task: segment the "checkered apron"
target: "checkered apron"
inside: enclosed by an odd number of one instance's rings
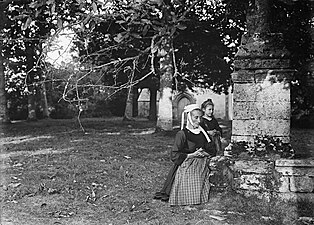
[[[209,166],[210,158],[197,158],[187,159],[178,167],[175,178],[170,195],[169,202],[171,206],[180,205],[191,205],[204,203],[209,200],[210,184],[209,179],[210,175],[210,171]]]

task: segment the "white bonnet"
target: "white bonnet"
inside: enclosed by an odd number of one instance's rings
[[[201,108],[197,105],[199,104],[188,104],[190,105],[186,105],[184,108],[184,109],[182,113],[181,122],[181,129],[183,129],[184,125],[184,117],[185,113],[189,113],[194,110],[197,109],[201,110],[199,109]],[[188,124],[188,120],[187,118],[187,122]]]
[[[188,104],[190,105],[186,105],[184,108],[184,112],[186,112],[187,113],[192,111],[196,109],[200,109],[201,108],[197,105],[199,104]]]
[[[188,114],[186,123],[193,123],[190,121],[191,119],[190,115],[189,114],[190,112],[196,109],[201,110],[199,106],[196,104],[189,104],[191,105],[186,105],[184,108],[183,113],[182,111],[181,124],[181,130],[183,129],[184,125],[184,114],[186,113]],[[206,138],[208,142],[212,142],[211,141],[208,135],[204,129],[200,126],[198,128],[193,130],[189,129],[191,131],[194,133],[195,131],[195,133],[202,132]],[[190,117],[190,119],[188,118]]]

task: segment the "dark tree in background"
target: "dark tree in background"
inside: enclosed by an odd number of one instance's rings
[[[283,34],[285,44],[291,55],[291,67],[297,70],[291,80],[291,101],[293,118],[292,116],[292,125],[309,126],[314,126],[314,86],[313,65],[312,67],[314,52],[312,35],[313,23],[312,19],[313,13],[313,5],[312,1],[287,1],[273,0],[271,15],[271,20],[272,24],[271,28],[273,32],[279,32]]]
[[[7,105],[7,94],[5,88],[6,79],[5,78],[5,65],[4,63],[5,59],[3,55],[3,52],[4,44],[3,40],[5,37],[3,30],[9,21],[6,15],[5,14],[5,8],[7,7],[8,3],[9,2],[2,2],[1,0],[0,5],[0,21],[1,19],[0,28],[0,123],[8,123],[10,122],[9,113]]]

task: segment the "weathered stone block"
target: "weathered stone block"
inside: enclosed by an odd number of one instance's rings
[[[289,177],[285,176],[283,176],[279,178],[279,180],[280,184],[278,188],[278,192],[290,192],[290,182]]]
[[[239,172],[239,171],[247,173],[268,174],[272,170],[274,166],[273,162],[269,161],[247,160],[237,160],[229,167],[235,172]]]
[[[314,167],[304,167],[306,168],[298,167],[276,167],[275,170],[285,176],[310,176],[314,177]]]
[[[290,104],[290,90],[286,88],[285,89],[285,84],[278,83],[270,85],[266,84],[267,83],[261,84],[254,84],[250,83],[252,84],[234,84],[233,101],[235,102],[240,101],[238,102],[245,101],[260,101],[265,102],[269,101],[280,102],[286,102]]]
[[[309,177],[305,176],[294,176],[290,177],[290,190],[293,192],[303,192],[310,193],[314,192],[314,178]]]
[[[295,201],[301,201],[301,200],[313,202],[314,204],[314,193],[301,193],[289,192],[285,192],[283,193],[279,193],[278,197],[284,200]]]
[[[288,59],[261,59],[258,58],[254,59],[238,59],[234,61],[234,64],[236,68],[243,69],[248,69],[246,68],[254,69],[271,68],[275,69],[288,68],[290,67],[290,60]]]
[[[275,166],[278,167],[288,167],[286,166],[293,167],[313,167],[314,169],[314,159],[280,159],[275,161]]]
[[[253,142],[254,140],[254,134],[253,136],[251,135],[244,135],[232,134],[231,141],[235,142],[244,141],[249,142]],[[289,143],[290,141],[290,137],[288,136],[277,136],[275,135],[272,137],[277,138],[278,138],[284,142],[282,143]]]
[[[276,121],[275,119],[269,120],[243,120],[235,119],[233,120],[232,129],[232,135],[239,135],[254,136],[259,135],[264,136],[262,135],[279,136],[289,136],[290,132],[290,120],[277,119]]]
[[[274,101],[263,101],[259,102],[248,101],[244,102],[234,102],[233,107],[233,118],[236,119],[242,119],[246,120],[250,119],[254,120],[259,119],[257,120],[264,119],[282,119],[289,120],[291,115],[290,108],[290,102]]]
[[[266,179],[266,175],[250,174],[246,174],[248,175],[241,175],[239,181],[238,179],[239,184],[239,188],[241,189],[250,190],[264,190],[266,189],[264,180]]]
[[[232,79],[236,84],[241,83],[254,83],[254,84],[263,82],[266,80],[272,80],[274,84],[275,83],[280,83],[284,82],[285,83],[290,80],[295,70],[287,69],[275,69],[263,68],[265,69],[247,70],[239,70],[231,74],[232,78]]]

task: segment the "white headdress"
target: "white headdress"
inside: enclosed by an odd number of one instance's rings
[[[195,134],[199,134],[201,132],[203,133],[208,142],[212,142],[211,141],[208,135],[204,129],[200,126],[196,127],[198,128],[191,129],[188,125],[189,124],[193,126],[193,123],[191,118],[191,114],[190,112],[196,109],[199,109],[200,111],[200,107],[196,104],[185,105],[183,112],[182,111],[181,124],[181,131],[184,127],[184,120],[185,114],[187,114],[186,125],[187,129],[191,131],[191,132]]]

